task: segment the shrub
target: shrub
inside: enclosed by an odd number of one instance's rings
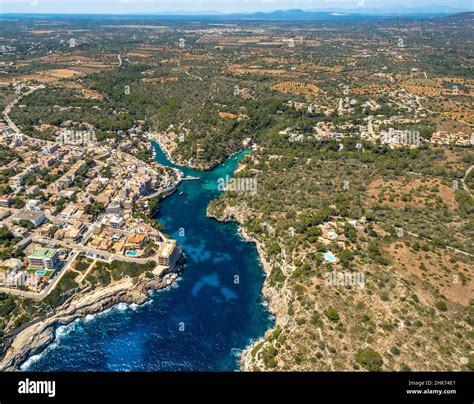
[[[470,371],[474,371],[474,357],[471,356],[469,359],[468,364],[467,366]]]
[[[328,319],[333,322],[337,322],[339,319],[340,318],[338,312],[335,308],[328,308],[325,313]]]
[[[79,271],[83,271],[88,268],[90,264],[86,262],[82,261],[77,261],[75,265],[75,269]]]
[[[436,302],[435,305],[438,309],[442,311],[446,311],[447,310],[447,306],[445,301],[441,300],[440,300]]]
[[[400,353],[400,349],[399,351],[398,347],[394,346],[390,349],[390,352],[394,355],[399,355]]]
[[[366,369],[370,371],[380,371],[383,364],[383,360],[379,353],[369,347],[368,347],[359,351],[356,356],[356,362]]]

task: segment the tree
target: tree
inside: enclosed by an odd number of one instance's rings
[[[95,218],[95,216],[96,218],[99,214],[103,209],[105,205],[103,203],[99,202],[95,202],[91,204],[90,204],[85,207],[85,212]]]
[[[0,229],[0,244],[7,245],[14,237],[12,233],[10,231],[7,226],[2,226]]]
[[[352,243],[355,243],[357,240],[357,234],[355,229],[352,225],[348,224],[346,224],[344,228],[344,234],[347,239]]]

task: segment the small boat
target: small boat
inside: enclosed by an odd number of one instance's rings
[[[182,190],[179,194],[179,196],[183,195],[184,193]]]

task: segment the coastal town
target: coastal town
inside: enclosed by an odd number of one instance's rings
[[[38,300],[45,298],[68,271],[73,271],[78,261],[85,259],[90,261],[86,273],[77,275],[80,284],[93,269],[97,261],[110,262],[115,260],[138,264],[153,261],[156,265],[153,271],[158,277],[166,271],[173,270],[180,256],[179,248],[174,240],[168,238],[155,227],[144,212],[149,212],[153,200],[174,191],[181,178],[178,170],[165,169],[155,163],[149,164],[118,148],[94,142],[94,128],[81,131],[60,130],[57,134],[57,141],[44,141],[25,136],[8,117],[9,107],[4,113],[5,122],[0,122],[0,148],[5,159],[2,175],[5,180],[0,198],[0,227],[3,259],[0,265],[0,291]]]
[[[118,18],[113,23],[106,19],[8,18],[8,26],[0,35],[0,357],[0,370],[82,369],[81,358],[47,365],[50,345],[59,341],[57,329],[95,323],[90,318],[125,303],[133,306],[125,332],[129,347],[146,345],[131,365],[120,363],[119,370],[371,371],[474,370],[471,342],[472,328],[474,169],[472,50],[467,49],[473,13],[416,19],[354,19],[325,14],[323,20],[169,19]],[[111,331],[101,328],[100,352],[112,340],[122,347],[121,322]],[[203,352],[212,347],[215,358],[182,357],[181,347]],[[184,267],[183,282],[170,287],[165,299],[151,298],[152,292],[173,285]],[[117,370],[99,361],[85,367],[89,370]],[[132,311],[148,301],[146,309]],[[45,349],[44,362],[37,358]]]

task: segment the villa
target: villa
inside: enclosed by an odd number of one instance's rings
[[[129,235],[126,240],[126,245],[127,247],[136,248],[142,248],[145,243],[147,242],[148,238],[146,234],[142,233],[138,233],[130,235]]]

